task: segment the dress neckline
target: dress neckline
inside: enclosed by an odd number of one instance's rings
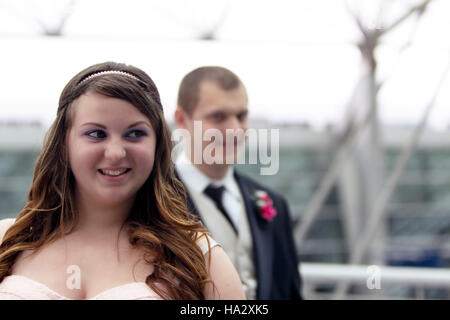
[[[8,278],[12,278],[21,279],[41,288],[42,289],[47,291],[54,295],[55,295],[64,300],[76,300],[78,299],[73,299],[65,296],[52,289],[46,285],[40,282],[25,276],[13,274],[5,277],[4,279]],[[94,300],[107,293],[119,289],[123,289],[124,287],[135,286],[145,286],[150,292],[156,296],[159,296],[144,282],[131,282],[125,284],[116,286],[102,291],[94,296],[84,299],[85,300]]]

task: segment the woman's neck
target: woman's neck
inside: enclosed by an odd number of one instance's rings
[[[91,230],[95,232],[112,231],[117,231],[122,227],[132,208],[134,199],[130,199],[129,201],[118,204],[110,205],[106,206],[86,198],[79,194],[76,194],[76,207],[78,212],[79,220],[77,226],[78,231],[82,229],[87,231]]]

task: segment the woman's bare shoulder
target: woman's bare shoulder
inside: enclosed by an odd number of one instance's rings
[[[199,247],[204,255],[211,249],[217,246],[220,246],[220,244],[218,243],[206,233],[197,233],[196,242]]]
[[[8,229],[15,221],[15,219],[13,218],[6,218],[8,219],[4,219],[0,220],[0,244],[5,234]]]
[[[209,283],[205,286],[204,291],[205,299],[210,300],[222,299],[229,300],[245,300],[245,295],[241,281],[235,268],[231,261],[221,246],[216,246],[211,252],[211,258],[208,264],[207,264],[210,277],[213,284]]]

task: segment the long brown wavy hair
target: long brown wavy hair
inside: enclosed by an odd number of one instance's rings
[[[207,233],[202,224],[187,210],[185,190],[181,182],[175,177],[173,164],[171,158],[172,143],[168,126],[165,121],[158,91],[152,79],[143,71],[133,66],[111,62],[106,62],[89,67],[79,73],[70,80],[61,93],[56,118],[46,135],[42,151],[37,161],[26,205],[18,215],[15,222],[7,231],[0,247],[0,282],[9,274],[19,253],[25,250],[38,250],[44,246],[72,232],[78,221],[78,215],[74,200],[75,182],[73,174],[70,169],[66,139],[71,123],[71,106],[74,101],[89,90],[107,96],[126,100],[148,117],[156,134],[155,160],[153,170],[136,195],[134,205],[126,221],[130,231],[129,236],[130,243],[143,249],[145,262],[154,265],[154,272],[146,278],[146,284],[165,299],[204,299],[203,291],[205,284],[209,282],[205,260],[196,240],[198,234]],[[133,77],[118,73],[98,74],[99,72],[111,70],[125,72]]]

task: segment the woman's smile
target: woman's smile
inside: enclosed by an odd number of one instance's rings
[[[104,180],[108,181],[115,182],[122,182],[129,174],[132,169],[128,168],[124,167],[126,168],[112,168],[98,169],[98,171]]]

